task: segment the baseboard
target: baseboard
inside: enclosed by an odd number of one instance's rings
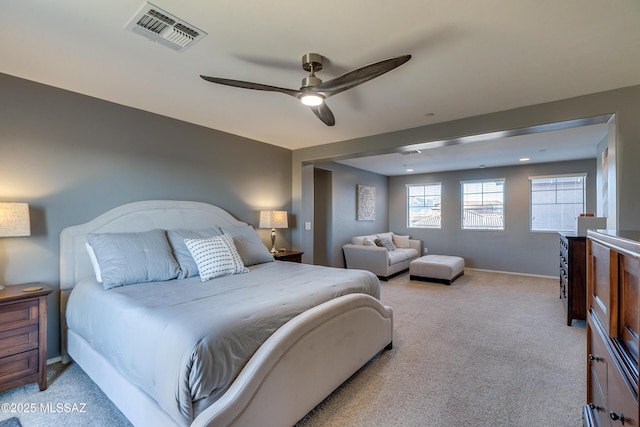
[[[475,268],[465,267],[465,270],[472,270],[486,272],[506,274],[524,276],[543,278],[550,279],[559,279],[559,276],[555,276],[541,275],[525,273],[518,272],[514,272],[495,270],[481,269]]]
[[[58,357],[52,357],[54,358],[47,359],[47,365],[50,365],[56,363],[61,362],[62,358],[61,356],[56,356]]]

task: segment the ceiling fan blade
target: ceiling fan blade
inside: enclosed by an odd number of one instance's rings
[[[314,92],[317,92],[327,97],[331,96],[366,82],[398,67],[411,59],[411,55],[405,55],[385,60],[354,70],[336,78],[325,82],[313,87]]]
[[[310,107],[317,117],[328,126],[335,126],[335,119],[333,114],[329,107],[324,102],[317,106],[312,106]]]
[[[230,86],[241,88],[256,90],[276,92],[282,93],[298,98],[301,93],[299,90],[296,90],[285,88],[256,83],[229,79],[205,76],[201,75],[200,77],[205,80],[214,83]]]

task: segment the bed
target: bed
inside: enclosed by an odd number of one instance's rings
[[[215,229],[223,235],[249,227],[218,207],[204,203],[179,201],[142,201],[117,207],[84,224],[68,227],[61,232],[61,315],[63,362],[74,361],[85,371],[135,426],[269,426],[292,426],[379,352],[392,347],[393,311],[379,301],[380,283],[372,273],[278,261],[253,264],[240,274],[224,275],[205,282],[196,276],[165,280],[154,280],[105,290],[97,280],[96,271],[87,250],[87,241],[96,236],[111,236],[123,233],[154,233],[158,231]],[[234,358],[244,352],[246,358],[220,373],[218,360],[212,357]],[[215,329],[231,330],[236,339],[235,344],[206,335]],[[137,334],[124,339],[126,328]],[[209,319],[207,312],[219,317]]]

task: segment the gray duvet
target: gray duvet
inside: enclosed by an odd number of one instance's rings
[[[380,284],[375,275],[366,271],[331,268],[286,262],[273,262],[250,267],[250,273],[223,277],[202,283],[198,276],[182,280],[144,283],[105,290],[94,280],[85,280],[75,287],[69,298],[66,315],[68,327],[86,340],[114,366],[121,374],[148,394],[179,424],[186,425],[224,393],[245,364],[262,343],[277,329],[289,320],[308,309],[336,297],[352,293],[364,293],[380,298]]]

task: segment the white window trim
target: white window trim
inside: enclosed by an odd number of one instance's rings
[[[506,230],[506,178],[494,178],[492,179],[488,179],[468,180],[460,181],[460,224],[461,230],[468,231],[498,231],[502,232]],[[502,228],[466,228],[464,224],[465,201],[464,184],[491,182],[501,182],[502,182],[503,191],[502,214]]]
[[[529,176],[528,178],[529,182],[529,216],[528,220],[530,233],[552,233],[565,232],[570,230],[532,230],[532,220],[533,212],[531,184],[533,180],[538,179],[546,179],[569,178],[577,178],[581,177],[584,179],[583,194],[583,205],[586,210],[586,192],[587,180],[588,174],[583,172],[581,173],[553,174],[551,175]]]
[[[406,224],[407,228],[426,229],[442,229],[442,213],[441,211],[440,224],[437,226],[414,226],[410,225],[410,217],[409,194],[409,188],[412,187],[440,186],[440,200],[442,203],[442,182],[429,182],[427,183],[423,183],[405,184],[405,193],[406,201],[405,205],[406,209]]]

